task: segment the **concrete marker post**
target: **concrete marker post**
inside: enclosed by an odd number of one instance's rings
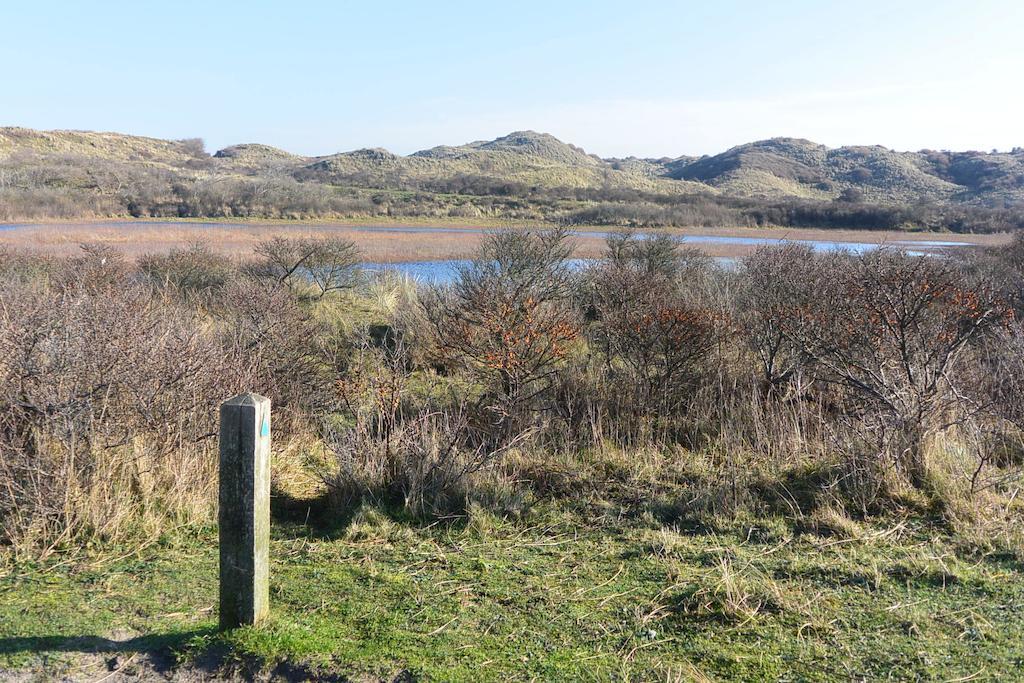
[[[221,630],[259,623],[269,612],[270,454],[270,428],[271,400],[253,393],[245,393],[224,402],[220,408],[219,528],[220,556],[219,622]]]

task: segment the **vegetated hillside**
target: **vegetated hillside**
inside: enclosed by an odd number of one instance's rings
[[[711,190],[693,183],[677,183],[659,175],[618,168],[548,134],[527,131],[513,133],[492,141],[475,142],[459,146],[439,146],[402,157],[382,149],[365,149],[318,158],[307,164],[297,173],[301,177],[322,182],[381,187],[403,187],[445,190],[446,183],[466,177],[549,188],[626,188],[674,194]]]
[[[364,149],[310,158],[258,143],[233,145],[210,155],[198,139],[172,141],[110,133],[0,128],[0,219],[106,216],[255,217],[368,216],[487,217],[550,222],[607,223],[641,226],[763,225],[940,229],[986,231],[1024,228],[1024,148],[1007,153],[959,152],[898,152],[877,146],[830,148],[804,140],[781,138],[745,144],[714,156],[603,159],[545,133],[520,131],[489,141],[429,148],[403,157],[383,149]]]
[[[1016,148],[1010,153],[956,152],[940,152],[927,150],[921,153],[924,162],[932,173],[964,189],[965,194],[987,198],[991,202],[1004,201],[1008,203],[1019,202],[1024,194],[1024,148]]]
[[[240,169],[263,170],[278,168],[289,168],[307,162],[305,158],[268,145],[260,144],[239,144],[230,146],[219,151],[214,154],[214,159],[223,160],[224,165],[229,165]]]
[[[171,166],[183,165],[203,150],[202,141],[195,139],[174,141],[115,133],[80,131],[39,131],[22,128],[0,128],[0,159],[6,160],[13,156],[55,156],[82,157],[113,161],[161,164]]]
[[[947,202],[952,200],[983,201],[997,198],[976,182],[966,183],[968,173],[959,179],[948,165],[945,173],[939,172],[942,167],[921,153],[898,152],[879,146],[830,148],[805,140],[780,138],[738,146],[718,155],[703,158],[692,163],[666,171],[669,176],[710,184],[730,194],[745,196],[783,197],[788,196],[831,199],[846,195],[869,201],[885,203]],[[1017,192],[1001,195],[1005,199],[1018,200],[1024,197],[1024,183],[1016,183]],[[1016,154],[1017,164],[1024,162],[1024,154]],[[1008,166],[1003,169],[1009,177],[1013,175]],[[1014,184],[1016,180],[1010,180],[1001,187]],[[1015,155],[976,155],[1011,157]]]

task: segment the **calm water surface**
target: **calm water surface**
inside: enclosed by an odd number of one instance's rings
[[[361,263],[362,268],[370,275],[388,272],[392,272],[411,277],[421,282],[431,284],[449,284],[455,280],[460,270],[471,262],[467,259],[454,259],[450,260],[441,260],[394,263]],[[573,270],[581,270],[594,262],[589,259],[569,259],[568,264]]]

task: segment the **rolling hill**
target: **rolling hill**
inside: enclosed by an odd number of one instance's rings
[[[513,133],[491,141],[474,142],[457,146],[440,146],[416,152],[408,156],[400,156],[382,149],[365,149],[313,159],[303,166],[304,176],[330,183],[360,182],[383,186],[428,184],[435,185],[458,176],[469,176],[530,185],[571,188],[610,187],[669,193],[704,191],[711,189],[692,182],[676,182],[664,175],[638,173],[616,169],[609,163],[551,135],[526,131]]]
[[[929,164],[924,153],[897,152],[880,146],[853,146],[832,149],[806,140],[778,138],[738,146],[721,154],[704,158],[666,172],[670,176],[709,184],[731,194],[747,196],[784,197],[788,196],[829,199],[841,196],[844,191],[855,191],[866,200],[883,203],[911,203],[923,201],[985,200],[978,186],[959,185],[953,177],[940,175],[933,164]],[[1024,172],[1024,154],[1017,154],[1019,168]],[[1024,184],[1020,184],[1018,193],[1024,197]]]
[[[467,215],[549,218],[546,212],[565,209],[568,202],[627,201],[663,204],[685,197],[694,202],[795,201],[885,206],[924,206],[974,207],[990,211],[1017,211],[1024,203],[1024,148],[1006,152],[897,151],[876,145],[832,148],[803,139],[781,138],[747,143],[713,156],[603,159],[545,133],[517,131],[493,140],[434,147],[403,156],[384,149],[364,149],[310,158],[258,143],[237,144],[208,155],[199,139],[175,141],[111,133],[0,128],[0,217],[63,215],[264,215],[266,207],[244,193],[276,197],[270,216],[342,215],[366,210],[365,191],[410,191],[440,196],[517,197],[534,202],[534,210],[499,208],[474,199],[472,208],[455,199],[433,200],[433,211],[462,211]],[[375,198],[375,211],[393,211],[394,198]],[[365,198],[343,206],[339,194]]]

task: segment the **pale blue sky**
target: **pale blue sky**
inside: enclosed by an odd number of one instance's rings
[[[303,154],[322,154],[377,145],[399,152],[493,137],[518,129],[544,130],[601,155],[654,156],[713,153],[742,142],[780,135],[806,137],[829,145],[878,143],[897,148],[1006,149],[1024,144],[1024,0],[931,0],[647,2],[643,0],[570,2],[331,2],[327,0],[169,2],[5,0],[0,4],[0,125],[119,131],[161,137],[203,137],[211,151],[236,142],[260,141]]]

